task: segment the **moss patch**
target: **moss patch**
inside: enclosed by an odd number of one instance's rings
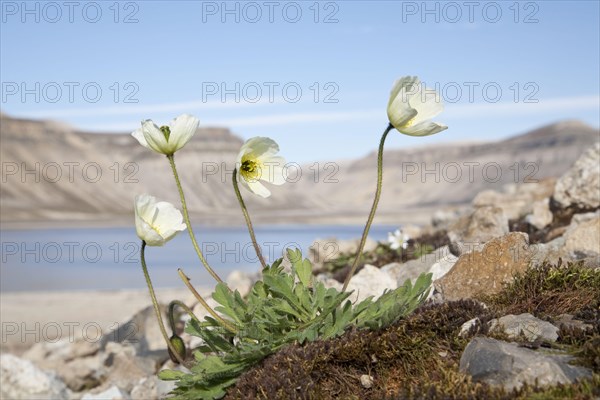
[[[485,299],[489,307],[485,308],[481,303],[471,300],[426,305],[407,318],[386,329],[378,331],[350,330],[338,339],[289,346],[264,360],[260,365],[244,374],[228,392],[227,399],[520,399],[590,399],[600,396],[600,311],[600,273],[577,263],[563,265],[543,265],[519,276],[499,294]],[[577,362],[592,368],[595,374],[591,380],[548,388],[525,386],[519,390],[508,393],[501,389],[472,381],[458,370],[460,358],[470,338],[459,338],[458,334],[463,323],[474,318],[479,318],[481,322],[473,327],[469,335],[487,334],[487,321],[503,314],[529,312],[540,318],[553,319],[564,313],[570,313],[592,325],[593,329],[562,328],[557,344],[544,344],[566,350],[577,357]],[[371,375],[374,385],[369,390],[360,384],[360,375]]]

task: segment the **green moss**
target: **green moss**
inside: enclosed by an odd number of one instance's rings
[[[544,265],[531,269],[519,276],[499,294],[485,298],[488,309],[478,302],[470,300],[423,306],[410,316],[385,329],[377,331],[349,331],[337,339],[313,342],[303,346],[291,345],[264,360],[260,365],[245,373],[228,392],[226,399],[565,399],[592,399],[600,396],[600,272],[589,269],[577,262],[563,265]],[[473,381],[459,371],[460,356],[473,334],[487,334],[487,321],[503,314],[529,312],[538,317],[552,319],[563,313],[570,313],[592,325],[593,329],[561,328],[558,342],[550,346],[563,349],[577,357],[576,362],[592,369],[595,373],[591,379],[573,384],[550,387],[525,386],[512,392]],[[457,337],[463,322],[479,317],[480,322],[473,327],[467,338]],[[369,374],[374,380],[373,388],[366,389],[359,383],[362,374]]]
[[[563,264],[560,262],[556,265],[545,263],[536,267],[529,268],[526,272],[516,275],[511,283],[498,294],[491,296],[481,296],[480,299],[491,307],[496,313],[504,315],[509,314],[531,313],[539,317],[556,317],[561,314],[567,313],[574,314],[596,309],[600,306],[600,272],[587,267],[581,262]]]

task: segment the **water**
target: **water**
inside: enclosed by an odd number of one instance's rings
[[[74,290],[108,290],[146,287],[139,261],[140,242],[133,228],[98,228],[19,230],[2,230],[0,240],[1,244],[0,287],[1,292],[18,291]],[[223,228],[196,228],[197,238],[209,263],[224,280],[231,271],[238,269],[251,272],[259,270],[259,263],[245,227]],[[181,233],[163,247],[147,247],[146,259],[151,276],[156,287],[182,287],[176,268],[181,267],[196,286],[212,286],[213,280],[201,265],[186,233]],[[327,226],[291,225],[256,227],[256,234],[268,263],[282,256],[285,247],[299,247],[306,257],[310,245],[314,240],[335,237],[341,239],[360,238],[363,226]],[[385,240],[387,233],[394,230],[397,226],[373,226],[369,236],[376,240]]]

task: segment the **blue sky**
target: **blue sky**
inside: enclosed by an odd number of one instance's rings
[[[302,162],[360,157],[376,149],[380,135],[387,123],[385,110],[392,81],[403,75],[418,75],[430,87],[439,88],[447,108],[436,120],[450,125],[448,131],[423,139],[397,135],[388,140],[387,148],[412,147],[430,143],[475,140],[492,140],[516,134],[551,122],[574,118],[598,127],[600,102],[599,1],[480,2],[342,1],[253,2],[149,1],[47,2],[2,1],[1,50],[2,111],[14,116],[58,119],[85,130],[122,132],[137,129],[140,120],[150,118],[161,124],[186,111],[199,117],[203,126],[228,126],[240,137],[270,136],[280,144],[282,154],[290,161]]]

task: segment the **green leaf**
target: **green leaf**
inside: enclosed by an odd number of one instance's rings
[[[159,371],[158,375],[159,379],[167,381],[177,380],[186,375],[185,373],[181,371],[171,370],[165,370],[167,369]]]

